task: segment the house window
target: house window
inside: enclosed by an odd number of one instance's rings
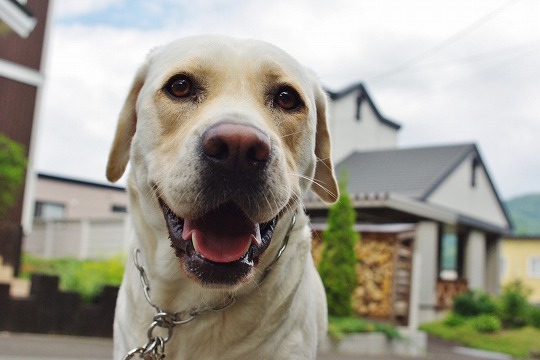
[[[480,164],[479,158],[478,157],[474,157],[472,161],[471,178],[471,187],[476,187],[477,183],[477,170]]]
[[[57,219],[61,219],[65,218],[65,204],[52,202],[40,201],[35,202],[35,212],[34,214],[35,218],[46,220]]]
[[[456,280],[459,274],[458,269],[458,243],[459,243],[457,234],[454,227],[449,226],[444,226],[442,230],[439,246],[440,251],[439,256],[439,277],[444,280]]]
[[[127,213],[127,206],[123,205],[112,205],[111,210],[114,213]]]
[[[540,256],[533,256],[528,259],[528,273],[530,277],[540,278]]]
[[[361,105],[364,99],[364,93],[362,92],[360,92],[357,97],[356,100],[356,119],[359,120],[361,119]]]

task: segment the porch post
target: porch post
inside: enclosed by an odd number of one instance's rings
[[[500,260],[501,256],[500,251],[502,239],[499,237],[488,238],[486,249],[487,249],[486,262],[486,291],[493,295],[498,295],[500,291]]]
[[[469,289],[475,289],[486,290],[486,237],[483,232],[476,230],[471,230],[467,237],[465,248],[464,275],[468,282]]]
[[[419,277],[412,282],[417,282],[418,286],[413,286],[413,289],[418,289],[418,322],[421,323],[431,321],[436,319],[436,289],[438,274],[438,226],[436,222],[432,222],[424,221],[417,224],[414,251],[414,266],[420,264],[421,268],[419,272],[412,272]]]

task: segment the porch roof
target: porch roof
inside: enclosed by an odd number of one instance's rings
[[[509,229],[504,228],[469,217],[460,214],[453,210],[429,203],[396,193],[378,192],[362,193],[351,195],[351,201],[353,206],[357,211],[357,222],[362,223],[382,224],[401,223],[415,223],[419,221],[434,221],[452,225],[459,225],[466,226],[492,233],[503,235],[508,234]],[[314,221],[318,218],[327,217],[328,205],[313,195],[304,199],[304,204],[307,211]]]

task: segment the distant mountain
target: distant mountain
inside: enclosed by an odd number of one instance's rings
[[[506,207],[514,225],[514,233],[517,235],[540,235],[540,193],[530,194],[516,197],[506,202]]]

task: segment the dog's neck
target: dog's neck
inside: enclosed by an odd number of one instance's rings
[[[192,321],[198,321],[199,316],[214,312],[221,312],[226,311],[233,306],[236,301],[238,294],[230,293],[226,295],[221,293],[221,299],[211,305],[205,302],[187,311],[174,312],[169,312],[160,306],[159,302],[155,302],[152,296],[153,295],[151,281],[141,261],[141,252],[138,247],[134,251],[133,261],[141,282],[141,290],[149,307],[153,308],[155,313],[153,318],[149,317],[149,325],[148,342],[142,346],[133,348],[127,356],[131,354],[147,354],[148,348],[153,348],[152,353],[157,358],[163,354],[166,344],[174,332],[175,328],[180,327]],[[290,216],[290,221],[280,244],[276,245],[277,239],[273,239],[274,246],[272,247],[275,253],[273,257],[266,257],[271,259],[270,263],[265,264],[259,277],[253,281],[259,289],[268,278],[272,270],[286,250],[290,236],[295,227],[297,213],[293,212]],[[168,335],[164,338],[154,336],[153,331],[158,329],[159,328],[168,330]],[[281,220],[281,228],[288,223]],[[163,293],[158,288],[156,294]],[[288,302],[287,297],[282,300]],[[298,286],[299,281],[297,281],[295,286]],[[295,291],[289,293],[294,295]],[[281,236],[281,231],[277,234]],[[181,297],[185,300],[184,296]]]

